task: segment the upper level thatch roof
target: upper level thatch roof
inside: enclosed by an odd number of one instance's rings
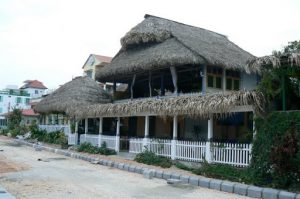
[[[168,116],[181,115],[198,118],[208,118],[213,114],[216,116],[225,116],[230,115],[233,109],[240,106],[252,106],[253,110],[258,113],[263,112],[264,102],[264,97],[261,92],[253,91],[233,91],[226,93],[215,93],[204,95],[199,94],[191,95],[187,95],[160,99],[152,98],[135,100],[119,103],[95,104],[82,107],[69,109],[68,114],[75,117],[78,120],[85,118],[104,117],[124,117],[142,115],[149,115]]]
[[[204,29],[180,23],[166,19],[149,15],[145,15],[145,19],[140,23],[129,31],[121,40],[122,47],[118,53],[113,59],[112,62],[96,73],[96,78],[101,81],[114,79],[113,77],[128,75],[134,73],[139,73],[152,70],[174,66],[193,64],[204,64],[221,66],[226,68],[239,69],[244,69],[247,62],[255,57],[230,41],[226,36]]]
[[[93,104],[106,103],[110,102],[110,96],[92,79],[88,77],[77,77],[71,81],[66,83],[49,95],[40,101],[34,108],[35,111],[41,113],[67,113],[68,108],[76,107]]]

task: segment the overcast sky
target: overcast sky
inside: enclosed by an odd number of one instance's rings
[[[170,19],[191,25],[208,29],[228,36],[229,39],[247,51],[257,56],[271,54],[272,50],[279,50],[289,41],[300,40],[300,0],[284,0],[280,1],[274,0],[238,0],[234,1],[228,0],[177,0],[109,0],[105,1],[97,0],[0,0],[0,89],[9,84],[20,85],[25,79],[37,79],[43,82],[49,88],[54,88],[68,81],[73,77],[82,74],[82,66],[91,53],[109,56],[114,56],[120,48],[120,38],[134,26],[143,20],[144,14],[150,14]]]

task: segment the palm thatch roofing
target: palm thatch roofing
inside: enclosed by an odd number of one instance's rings
[[[273,55],[265,56],[252,59],[246,66],[247,70],[250,71],[254,71],[260,73],[265,70],[267,70],[271,67],[272,68],[291,67],[300,67],[300,53],[284,53],[286,54]]]
[[[212,113],[216,116],[225,116],[231,113],[232,109],[241,106],[251,105],[256,112],[263,112],[264,98],[262,93],[254,91],[232,91],[234,92],[223,93],[219,93],[204,95],[199,94],[186,96],[179,96],[175,97],[158,99],[152,98],[131,101],[120,103],[97,104],[93,104],[82,107],[70,109],[68,110],[68,114],[75,117],[78,120],[85,118],[106,117],[111,117],[134,116],[146,114],[162,116],[162,117],[166,116],[183,115],[196,118],[208,118]]]
[[[111,101],[109,95],[92,79],[88,77],[77,77],[71,81],[66,83],[49,95],[40,101],[34,108],[35,111],[41,113],[67,113],[67,109],[74,108],[91,104],[102,103],[107,103]]]
[[[254,56],[240,48],[232,42],[225,36],[208,30],[188,25],[162,18],[145,14],[145,19],[140,23],[129,31],[121,40],[122,47],[118,53],[113,59],[111,63],[107,65],[96,73],[97,80],[102,81],[108,81],[121,76],[129,75],[135,73],[139,73],[173,66],[203,64],[221,66],[227,68],[243,70],[248,60],[254,59]]]

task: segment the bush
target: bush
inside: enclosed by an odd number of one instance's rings
[[[209,164],[205,161],[199,168],[192,170],[192,172],[198,175],[202,175],[208,177],[216,178],[220,179],[233,181],[238,182],[244,182],[251,183],[252,179],[248,169],[246,168],[239,168],[232,166],[228,165],[214,164]]]
[[[114,155],[116,154],[115,150],[114,150],[107,148],[106,143],[107,142],[103,142],[101,146],[102,147],[97,147],[92,145],[91,143],[85,142],[81,144],[80,145],[77,149],[77,151],[81,152],[85,152],[93,154],[110,155]]]
[[[170,168],[172,165],[172,163],[170,159],[165,157],[159,156],[152,152],[147,149],[144,152],[137,154],[134,160],[140,163],[143,163],[148,165],[152,165],[159,166],[163,168]]]
[[[300,112],[275,112],[269,114],[265,119],[261,118],[257,118],[256,121],[257,134],[253,144],[252,157],[250,168],[253,178],[255,178],[255,184],[265,186],[270,186],[278,188],[291,189],[300,189],[300,155],[299,151],[300,145]]]

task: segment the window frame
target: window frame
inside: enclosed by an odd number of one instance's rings
[[[236,91],[240,90],[241,84],[241,75],[240,71],[228,70],[226,70],[225,79],[226,79],[226,90],[231,91]],[[238,81],[238,89],[235,89],[235,81]],[[229,81],[231,81],[231,88],[228,88],[228,84],[227,83]],[[230,73],[232,73],[235,75],[230,75]]]
[[[207,67],[207,71],[206,73],[207,79],[206,77],[207,88],[209,88],[221,90],[223,89],[223,68],[219,67]],[[209,86],[209,77],[212,77],[213,79],[213,86]],[[220,78],[220,87],[217,87],[217,79]]]

